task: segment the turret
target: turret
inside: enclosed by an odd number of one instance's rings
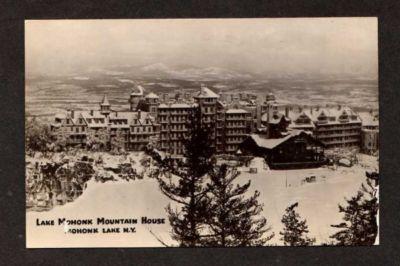
[[[100,113],[106,116],[108,116],[109,115],[111,110],[110,109],[110,104],[108,100],[107,95],[104,95],[102,102],[100,104]]]
[[[160,103],[159,98],[159,96],[151,92],[147,96],[146,94],[145,101],[148,108],[147,109],[151,116],[153,116],[155,119],[157,115],[157,110]]]
[[[132,90],[131,94],[130,95],[130,101],[129,99],[130,106],[130,110],[132,111],[136,111],[138,107],[139,102],[142,100],[144,93],[144,89],[142,86],[138,85],[136,85]]]

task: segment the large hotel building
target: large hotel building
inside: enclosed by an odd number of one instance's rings
[[[274,95],[268,94],[262,103],[257,103],[257,96],[251,94],[229,95],[217,94],[207,87],[203,86],[191,96],[186,93],[183,98],[181,93],[172,100],[163,94],[162,99],[152,92],[146,95],[142,86],[136,86],[131,93],[129,100],[130,108],[126,111],[114,111],[105,95],[100,104],[100,110],[81,111],[69,110],[64,114],[57,114],[51,128],[54,137],[58,139],[66,139],[67,144],[85,146],[96,140],[109,147],[118,142],[125,150],[142,150],[150,143],[159,150],[168,154],[172,157],[181,157],[184,152],[184,141],[188,135],[188,122],[194,111],[199,110],[201,125],[210,128],[212,143],[218,153],[236,153],[241,143],[251,134],[257,133],[262,137],[267,139],[282,138],[294,130],[302,130],[310,133],[328,148],[364,147],[363,139],[371,142],[370,138],[362,137],[363,122],[358,114],[348,107],[316,107],[302,108],[279,104],[275,99]]]

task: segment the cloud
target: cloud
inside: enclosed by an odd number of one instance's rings
[[[154,20],[43,20],[26,22],[26,60],[27,72],[50,73],[61,73],[79,70],[95,66],[106,67],[110,65],[126,64],[143,65],[161,62],[171,65],[180,65],[184,64],[205,67],[213,66],[249,72],[259,72],[264,73],[286,71],[333,72],[337,73],[344,72],[377,73],[378,60],[377,35],[377,18],[310,18],[292,19],[190,19],[180,20],[176,19]]]

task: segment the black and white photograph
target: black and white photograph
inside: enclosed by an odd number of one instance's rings
[[[25,176],[26,248],[169,247],[349,246],[379,246],[379,148],[378,21],[377,17],[338,17],[302,18],[181,19],[157,19],[25,20]]]

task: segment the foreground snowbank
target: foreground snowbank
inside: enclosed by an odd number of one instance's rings
[[[27,212],[27,246],[32,247],[150,247],[163,246],[154,235],[168,243],[173,243],[169,235],[170,229],[167,218],[165,224],[147,225],[140,224],[136,225],[136,234],[84,234],[76,235],[65,233],[65,228],[61,226],[36,226],[36,219],[47,220],[62,218],[71,219],[95,219],[99,217],[112,218],[135,218],[139,219],[143,216],[151,218],[166,218],[165,207],[170,201],[160,192],[157,183],[154,179],[145,178],[131,182],[124,181],[101,183],[90,181],[84,194],[74,202],[63,206],[59,206],[48,212]],[[329,226],[341,222],[341,215],[338,211],[338,203],[344,203],[344,197],[353,196],[365,180],[365,167],[355,166],[351,168],[341,167],[333,171],[327,168],[281,171],[267,170],[261,171],[256,174],[243,173],[239,178],[239,182],[246,182],[248,178],[252,180],[251,191],[257,190],[261,191],[260,202],[265,204],[263,213],[276,236],[268,243],[282,245],[279,233],[282,229],[281,218],[286,207],[293,202],[299,202],[298,210],[301,216],[307,219],[311,236],[317,238],[317,244],[329,242],[329,237],[335,230]],[[304,182],[304,178],[315,176],[315,182]]]

